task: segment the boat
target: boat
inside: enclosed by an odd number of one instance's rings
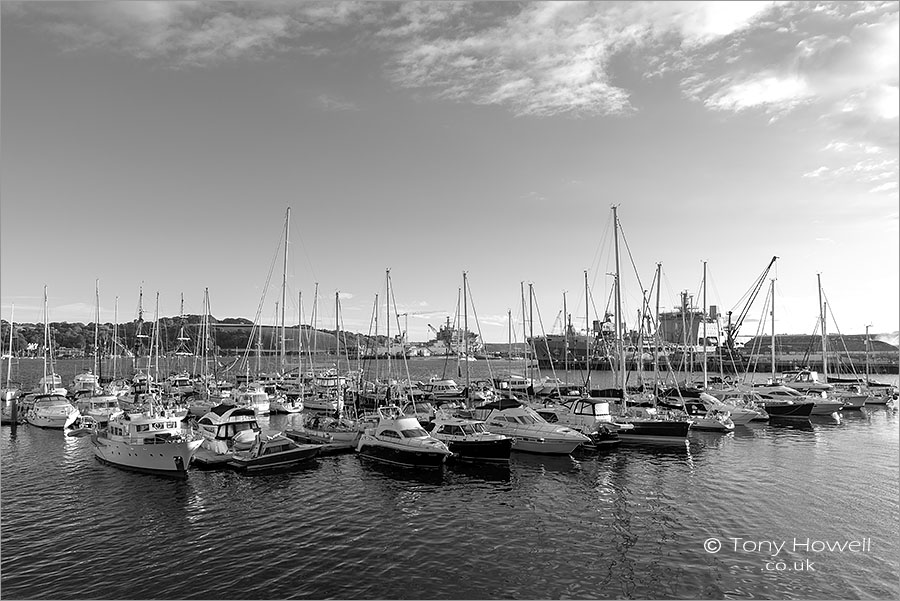
[[[735,424],[731,418],[730,412],[722,409],[712,408],[703,413],[691,416],[691,430],[725,433],[732,432],[735,428]]]
[[[125,412],[111,417],[107,427],[93,433],[90,438],[95,455],[100,461],[123,469],[166,476],[185,477],[193,456],[204,440],[200,434],[183,427],[174,411],[157,409],[152,403],[146,412]]]
[[[304,408],[303,400],[301,395],[294,395],[278,394],[270,400],[270,414],[292,414],[302,412]]]
[[[76,397],[74,404],[81,415],[90,417],[102,424],[108,422],[110,416],[122,411],[119,405],[119,396],[108,394],[91,395]]]
[[[763,399],[763,400],[765,410],[771,419],[804,419],[808,420],[812,413],[814,403],[810,401],[802,402],[797,402],[790,400]]]
[[[513,398],[502,398],[474,407],[473,414],[475,419],[486,422],[488,430],[514,438],[512,450],[534,453],[564,455],[569,454],[583,444],[592,442],[590,438],[570,427],[550,423],[542,417],[532,408]]]
[[[269,415],[271,406],[269,395],[260,383],[252,382],[232,391],[230,402],[237,406],[241,406],[250,408],[258,415]]]
[[[379,407],[376,412],[377,421],[373,427],[366,428],[360,436],[356,451],[363,457],[388,464],[429,468],[440,468],[452,453],[445,443],[433,437],[422,427],[414,416],[405,416],[398,406]]]
[[[609,410],[609,403],[602,399],[585,396],[574,399],[568,399],[556,404],[535,407],[535,411],[550,424],[558,423],[576,430],[590,438],[590,445],[585,442],[585,447],[592,446],[599,448],[605,448],[617,445],[621,442],[619,435],[620,430],[629,430],[634,427],[629,424],[618,424],[613,420]]]
[[[267,429],[256,432],[255,437],[249,449],[234,451],[228,465],[236,470],[250,472],[291,469],[316,457],[322,448],[320,444],[300,444],[288,437],[281,431]]]
[[[439,410],[435,414],[430,431],[432,436],[447,445],[455,460],[467,462],[480,462],[504,464],[509,462],[513,439],[505,435],[488,431],[484,422],[452,415],[448,412]]]
[[[779,385],[759,385],[754,387],[767,404],[772,400],[791,401],[795,403],[813,403],[810,415],[830,415],[843,409],[844,404],[841,400],[813,394],[804,394],[792,387]]]
[[[91,416],[82,415],[76,412],[71,414],[63,429],[65,436],[74,437],[79,437],[88,436],[94,433],[101,427],[99,422]]]
[[[729,412],[732,422],[736,425],[745,425],[752,421],[763,421],[769,418],[762,405],[763,399],[757,392],[736,390],[716,390],[701,394],[700,399],[706,409],[718,409]]]
[[[329,445],[331,450],[351,450],[356,448],[362,431],[357,421],[343,417],[337,417],[316,413],[304,413],[300,429],[286,429],[285,434],[295,440],[299,441]]]
[[[220,404],[211,408],[209,412],[200,418],[197,423],[197,427],[203,438],[201,447],[216,455],[227,455],[238,449],[249,449],[260,427],[255,411],[248,407],[240,407],[228,404]]]
[[[31,406],[26,416],[27,423],[37,427],[51,429],[63,429],[71,413],[78,412],[66,397],[58,394],[49,393],[43,394],[31,395]]]
[[[336,370],[328,370],[316,374],[312,384],[312,394],[304,400],[304,406],[306,410],[323,412],[331,414],[337,412],[342,414],[344,406],[344,392],[347,384],[346,377],[338,375]]]

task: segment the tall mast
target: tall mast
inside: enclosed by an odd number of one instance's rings
[[[865,326],[866,330],[865,331],[865,382],[868,386],[869,378],[869,350],[870,346],[869,333],[869,329],[871,326],[870,324]],[[12,348],[11,343],[10,344],[10,348]]]
[[[703,309],[701,314],[703,338],[703,384],[704,390],[708,385],[707,348],[707,317],[706,276],[707,262],[703,261],[702,299],[703,305]]]
[[[286,288],[287,265],[288,259],[289,230],[290,214],[290,207],[288,207],[286,212],[285,225],[285,241],[284,250],[283,273],[282,285],[281,314],[281,355],[280,359],[281,363],[281,372],[284,373],[286,349],[285,312]]]
[[[775,384],[776,368],[775,335],[775,281],[774,277],[771,281],[771,328],[772,334],[770,343],[771,355],[771,371],[772,383]]]
[[[94,340],[94,374],[99,374],[99,369],[98,365],[99,359],[99,278],[95,282],[95,317]]]
[[[564,339],[564,370],[566,374],[566,385],[568,385],[568,357],[569,353],[568,349],[569,335],[569,324],[567,318],[566,293],[564,290],[563,295],[563,317]]]
[[[11,308],[10,319],[10,326],[9,347],[7,371],[6,382],[6,390],[9,391],[10,389],[11,368],[12,364],[13,346],[14,318],[14,303]]]
[[[524,282],[520,282],[520,290],[523,319],[522,325],[523,339],[525,342],[525,365],[526,379],[530,379],[530,354],[529,352],[530,344],[527,338],[526,323],[525,305],[524,286]]]
[[[508,309],[508,375],[512,375],[512,328],[511,311],[512,310]]]
[[[339,331],[340,327],[339,312],[339,291],[335,291],[335,341],[336,365],[339,373],[340,351],[340,335]]]
[[[52,359],[52,351],[50,347],[50,335],[48,311],[47,292],[47,287],[45,284],[44,289],[44,343],[43,380],[42,392],[45,393],[50,392],[47,379],[48,374],[47,370],[48,356],[51,361]]]
[[[467,396],[466,401],[467,407],[471,407],[471,395],[469,391],[470,381],[469,363],[468,334],[467,311],[467,273],[463,270],[463,324],[464,350],[466,359],[465,364],[466,368],[465,377]]]
[[[316,282],[314,292],[313,320],[313,356],[317,355],[317,337],[318,299],[318,282]]]
[[[590,342],[592,331],[590,322],[589,305],[588,271],[584,269],[585,295],[585,360],[586,380],[585,385],[590,393],[591,383]]]
[[[657,263],[656,294],[655,311],[656,315],[655,322],[654,351],[654,392],[658,393],[659,386],[660,382],[659,377],[659,349],[661,341],[660,338],[660,300],[661,278],[661,263]]]
[[[386,308],[386,342],[387,350],[386,379],[388,388],[390,390],[392,373],[391,368],[391,349],[390,326],[390,300],[391,296],[390,291],[390,269],[386,268],[386,294],[385,298]]]
[[[118,296],[115,297],[114,321],[113,340],[112,349],[113,371],[112,378],[114,382],[117,375],[118,341],[117,339],[118,321]]]
[[[624,395],[626,386],[625,373],[624,346],[622,337],[621,318],[622,313],[620,277],[620,266],[619,251],[618,230],[617,207],[613,205],[614,237],[615,261],[615,327],[617,343],[619,348],[619,380],[624,400]]]
[[[821,274],[817,274],[818,290],[819,304],[821,331],[822,335],[821,341],[822,355],[822,369],[824,382],[827,382],[828,367],[827,366],[827,343],[826,320],[825,306],[822,299]]]

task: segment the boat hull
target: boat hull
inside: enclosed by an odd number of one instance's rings
[[[192,457],[201,444],[201,439],[187,441],[171,442],[156,444],[134,444],[124,441],[112,439],[100,433],[94,433],[91,438],[95,456],[101,462],[131,471],[176,477],[186,477]]]
[[[445,441],[455,460],[459,461],[500,463],[508,463],[513,445],[513,439],[506,438],[504,439],[469,441]]]
[[[565,455],[571,453],[585,442],[585,441],[569,439],[557,439],[535,438],[523,436],[519,433],[514,439],[512,450],[522,452],[542,454],[554,454]]]
[[[811,401],[806,403],[765,403],[765,409],[771,419],[808,419],[812,413],[814,405]]]
[[[443,466],[448,455],[447,453],[418,450],[401,449],[381,444],[376,441],[368,440],[364,438],[359,443],[357,450],[361,457],[388,464],[414,467],[433,468],[439,468]]]
[[[229,466],[239,471],[250,472],[289,469],[297,466],[315,458],[323,446],[316,444],[307,444],[282,453],[257,457],[247,460],[234,456],[227,462]]]
[[[630,424],[634,427],[629,430],[623,430],[619,432],[619,438],[624,442],[648,442],[675,443],[686,442],[691,423],[687,421],[661,420],[651,420],[634,419],[622,422]]]

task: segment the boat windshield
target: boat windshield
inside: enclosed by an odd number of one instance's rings
[[[537,423],[537,420],[530,415],[521,415],[516,417],[520,423],[528,425]]]
[[[402,435],[407,438],[417,438],[421,437],[428,436],[428,433],[422,428],[411,428],[402,430]]]
[[[483,433],[487,431],[483,423],[477,422],[478,423],[466,424],[461,425],[461,427],[466,434],[470,434]]]

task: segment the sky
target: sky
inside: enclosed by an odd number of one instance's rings
[[[42,322],[44,285],[50,321],[93,322],[99,286],[101,322],[135,320],[142,289],[145,316],[171,316],[202,312],[205,289],[215,318],[242,317],[268,324],[304,322],[333,329],[338,298],[343,329],[385,332],[408,328],[411,341],[426,341],[445,320],[463,319],[488,342],[521,341],[525,333],[560,333],[564,306],[577,330],[585,326],[585,280],[590,320],[610,310],[616,270],[613,206],[617,213],[623,315],[632,328],[646,292],[651,307],[671,310],[686,291],[694,303],[740,314],[773,256],[778,257],[741,327],[740,335],[772,332],[764,301],[774,283],[776,333],[817,333],[822,289],[829,333],[895,335],[900,328],[898,202],[898,2],[346,2],[1,2],[0,7],[0,315],[16,322]],[[285,219],[290,207],[287,266],[284,270]]]

